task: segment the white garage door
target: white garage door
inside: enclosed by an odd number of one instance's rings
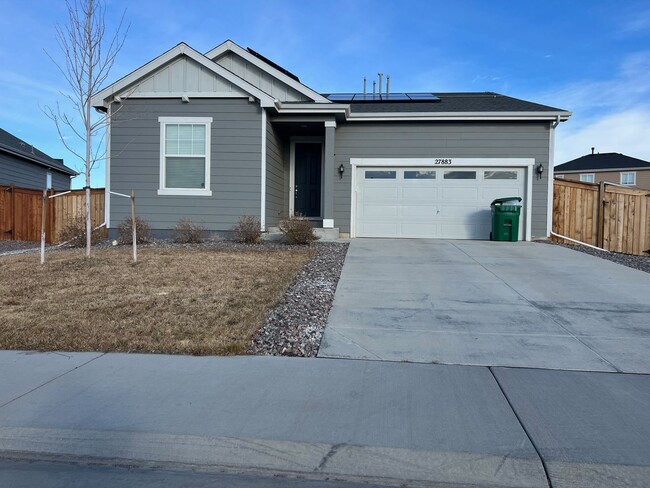
[[[524,197],[525,181],[525,168],[500,167],[449,167],[445,168],[435,167],[358,167],[356,178],[357,185],[356,200],[356,235],[360,237],[446,238],[453,239],[489,239],[491,223],[490,203],[497,198],[515,196]],[[524,212],[522,208],[519,239],[523,239],[524,225]]]

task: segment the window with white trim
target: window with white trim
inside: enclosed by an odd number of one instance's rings
[[[161,125],[160,150],[160,187],[158,191],[159,195],[211,196],[210,186],[210,133],[212,117],[158,117]]]
[[[46,174],[46,189],[48,190],[52,189],[52,174],[49,170]]]
[[[621,172],[620,175],[620,184],[623,185],[628,185],[632,186],[636,185],[636,172]]]
[[[561,174],[563,175],[555,175],[555,178],[560,179],[565,179],[565,175]]]
[[[593,183],[595,182],[595,176],[592,172],[591,174],[580,174],[580,182]]]

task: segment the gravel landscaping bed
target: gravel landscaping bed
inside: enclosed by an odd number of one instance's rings
[[[36,250],[40,249],[40,243],[31,241],[7,240],[0,240],[0,255],[7,253],[12,253],[17,251],[32,250]]]
[[[539,242],[541,242],[564,247],[588,254],[604,259],[612,261],[625,266],[649,273],[650,273],[650,256],[638,256],[604,251],[590,248],[585,246],[561,243],[549,240]]]
[[[291,285],[280,303],[267,317],[265,323],[259,330],[253,339],[248,352],[252,354],[315,357],[318,351],[348,247],[348,243],[322,242],[311,245],[316,252],[315,256],[309,261]]]

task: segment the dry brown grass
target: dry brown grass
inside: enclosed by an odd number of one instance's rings
[[[0,349],[20,349],[86,351],[109,351],[224,355],[242,353],[252,335],[262,323],[266,312],[277,304],[293,279],[313,253],[308,250],[270,251],[235,251],[156,249],[141,249],[138,264],[131,263],[129,249],[96,250],[89,261],[78,251],[48,252],[45,266],[38,265],[38,254],[0,257]]]

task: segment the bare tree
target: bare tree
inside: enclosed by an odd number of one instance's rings
[[[107,37],[105,25],[106,8],[103,0],[66,0],[68,19],[67,26],[56,25],[56,40],[64,58],[64,64],[57,61],[45,50],[47,54],[64,76],[70,91],[60,93],[72,104],[73,115],[62,112],[57,102],[56,109],[45,107],[45,114],[54,121],[61,141],[71,153],[82,161],[85,178],[86,201],[85,205],[86,227],[86,258],[91,256],[91,234],[92,230],[90,198],[91,173],[98,161],[105,159],[102,152],[104,131],[111,112],[101,115],[92,110],[91,101],[106,80],[118,54],[124,43],[129,28],[122,29],[126,10],[122,15],[115,31],[111,37]],[[74,139],[80,140],[85,146],[85,151],[76,150],[74,145],[65,135],[71,130]],[[101,134],[100,138],[96,141],[97,134]]]

